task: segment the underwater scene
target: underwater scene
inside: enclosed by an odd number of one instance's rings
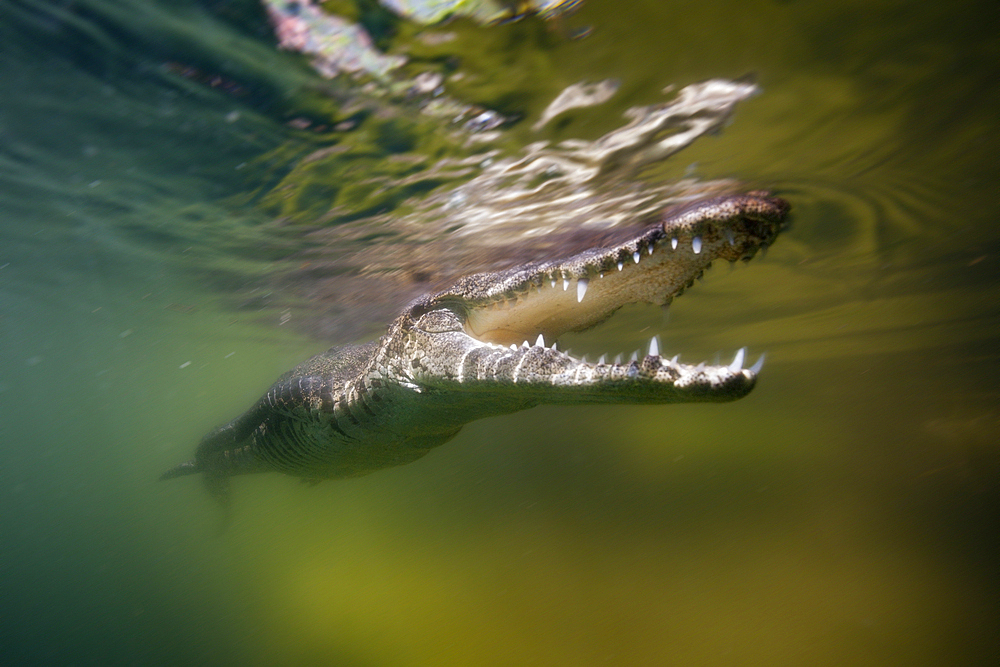
[[[994,665],[1000,650],[1000,135],[1000,7],[994,2],[727,0],[656,2],[593,0],[0,0],[0,651],[10,665],[322,665],[376,667],[552,665]],[[329,347],[377,341],[409,303],[465,284],[463,276],[565,260],[635,235],[672,212],[746,193],[791,206],[778,234],[733,263],[721,260],[671,298],[628,299],[544,342],[577,359],[628,370],[662,354],[664,368],[730,368],[755,379],[737,401],[664,404],[639,399],[583,405],[546,394],[506,410],[507,383],[495,409],[474,415],[448,442],[365,475],[240,474],[222,495],[207,470],[162,481],[160,475],[195,457],[201,438],[253,406],[281,375]],[[589,276],[547,273],[560,314],[603,298],[599,282],[646,266],[641,245]],[[682,235],[680,250],[665,247],[707,259],[710,239]]]

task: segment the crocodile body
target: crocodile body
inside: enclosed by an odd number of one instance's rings
[[[743,349],[728,366],[688,365],[661,356],[655,338],[646,356],[627,361],[589,363],[558,350],[554,342],[560,335],[598,325],[625,304],[640,302],[667,304],[693,282],[715,259],[746,260],[774,241],[789,211],[786,201],[760,192],[707,199],[663,214],[661,218],[575,255],[464,277],[445,290],[423,296],[404,308],[380,339],[368,343],[329,349],[283,375],[250,410],[204,437],[193,459],[166,472],[161,479],[201,472],[212,495],[226,501],[231,476],[272,470],[312,481],[355,476],[414,461],[455,436],[466,422],[545,404],[632,403],[649,404],[735,400],[752,391],[760,367],[743,368]]]

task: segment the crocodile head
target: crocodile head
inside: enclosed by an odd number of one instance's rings
[[[660,219],[577,254],[500,271],[467,276],[449,288],[417,300],[392,325],[374,362],[379,373],[401,378],[414,390],[431,393],[462,386],[462,393],[472,402],[478,397],[514,406],[483,406],[488,415],[541,403],[658,403],[732,400],[746,395],[754,385],[761,362],[744,369],[744,349],[728,365],[684,364],[660,356],[657,339],[652,339],[648,355],[627,361],[589,363],[556,349],[555,340],[564,333],[581,331],[601,323],[624,305],[639,302],[667,304],[686,289],[714,260],[746,261],[775,241],[789,208],[784,200],[756,192],[705,200],[664,213]]]

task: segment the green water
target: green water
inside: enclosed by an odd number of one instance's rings
[[[659,331],[666,350],[709,360],[743,345],[769,355],[761,381],[749,398],[727,405],[618,408],[545,408],[471,424],[453,441],[413,465],[312,488],[274,474],[236,480],[233,524],[216,537],[220,514],[195,477],[158,484],[157,475],[190,455],[203,432],[243,410],[278,374],[337,340],[311,323],[310,285],[283,279],[308,241],[306,227],[275,223],[267,192],[324,139],[286,123],[324,108],[308,69],[292,54],[277,52],[253,2],[9,2],[0,2],[0,375],[0,648],[8,664],[93,665],[990,665],[1000,651],[1000,302],[996,116],[1000,18],[995,3],[810,2],[588,3],[563,26],[529,22],[494,29],[461,27],[474,77],[454,93],[526,115],[500,142],[509,149],[539,138],[529,127],[559,90],[581,79],[620,78],[620,94],[597,109],[574,112],[545,131],[543,139],[594,138],[619,125],[625,107],[657,101],[663,86],[754,73],[764,93],[743,105],[721,136],[702,138],[649,177],[735,178],[785,195],[794,205],[794,225],[762,260],[734,270],[717,267],[664,317],[658,309],[630,308],[599,329],[566,341],[577,353],[630,352]],[[226,91],[204,84],[213,73],[240,84]],[[168,63],[192,66],[206,76],[176,76]],[[565,39],[572,28],[591,25],[584,40]]]

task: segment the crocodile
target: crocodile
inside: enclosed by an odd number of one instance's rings
[[[744,368],[745,348],[728,365],[685,364],[661,355],[655,336],[646,355],[626,361],[600,359],[594,364],[558,349],[556,341],[562,334],[594,328],[626,304],[645,302],[664,305],[683,292],[716,260],[746,261],[773,242],[785,225],[789,206],[786,200],[758,191],[706,199],[662,212],[655,220],[601,239],[583,252],[460,278],[449,287],[420,297],[407,305],[378,340],[334,348],[311,358],[279,378],[248,411],[204,436],[193,458],[162,474],[162,480],[200,472],[211,495],[226,504],[233,475],[277,471],[314,483],[326,479],[353,477],[414,461],[456,436],[465,423],[545,404],[655,404],[736,400],[753,390],[763,360]]]

